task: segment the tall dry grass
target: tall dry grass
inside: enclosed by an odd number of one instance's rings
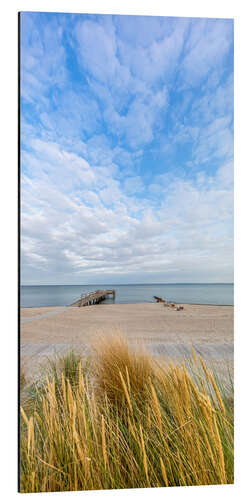
[[[233,483],[233,417],[232,394],[224,391],[202,359],[194,358],[188,370],[184,365],[172,365],[167,368],[156,364],[150,357],[130,350],[125,340],[119,337],[101,341],[90,360],[81,359],[72,352],[51,366],[47,378],[29,387],[22,399],[21,420],[21,492],[34,492],[126,488],[216,484]]]

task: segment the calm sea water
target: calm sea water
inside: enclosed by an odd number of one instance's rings
[[[85,293],[99,289],[115,289],[116,293],[115,299],[109,298],[102,303],[128,303],[155,302],[153,297],[155,295],[177,303],[202,304],[227,305],[233,305],[234,301],[234,288],[233,284],[149,284],[127,285],[100,285],[72,285],[28,286],[22,286],[20,295],[21,303],[21,307],[65,306],[69,305],[80,298],[81,293]]]

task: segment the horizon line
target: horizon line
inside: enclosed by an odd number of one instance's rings
[[[111,286],[123,286],[144,285],[215,285],[219,284],[224,285],[234,285],[234,282],[153,282],[151,283],[105,283],[101,284],[99,283],[71,284],[60,284],[56,283],[52,284],[20,284],[20,286],[101,286],[99,285],[104,286],[106,285]]]

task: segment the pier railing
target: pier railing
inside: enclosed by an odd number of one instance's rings
[[[73,303],[72,306],[80,307],[97,304],[106,299],[109,295],[113,295],[113,299],[115,296],[115,290],[113,289],[111,290],[97,290],[93,292],[83,293],[81,295],[80,299]]]

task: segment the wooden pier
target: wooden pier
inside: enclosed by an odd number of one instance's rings
[[[95,290],[97,291],[86,293],[88,294],[81,294],[81,298],[72,304],[70,305],[73,306],[80,307],[92,305],[97,304],[106,299],[108,295],[113,295],[113,299],[115,296],[115,290]]]

